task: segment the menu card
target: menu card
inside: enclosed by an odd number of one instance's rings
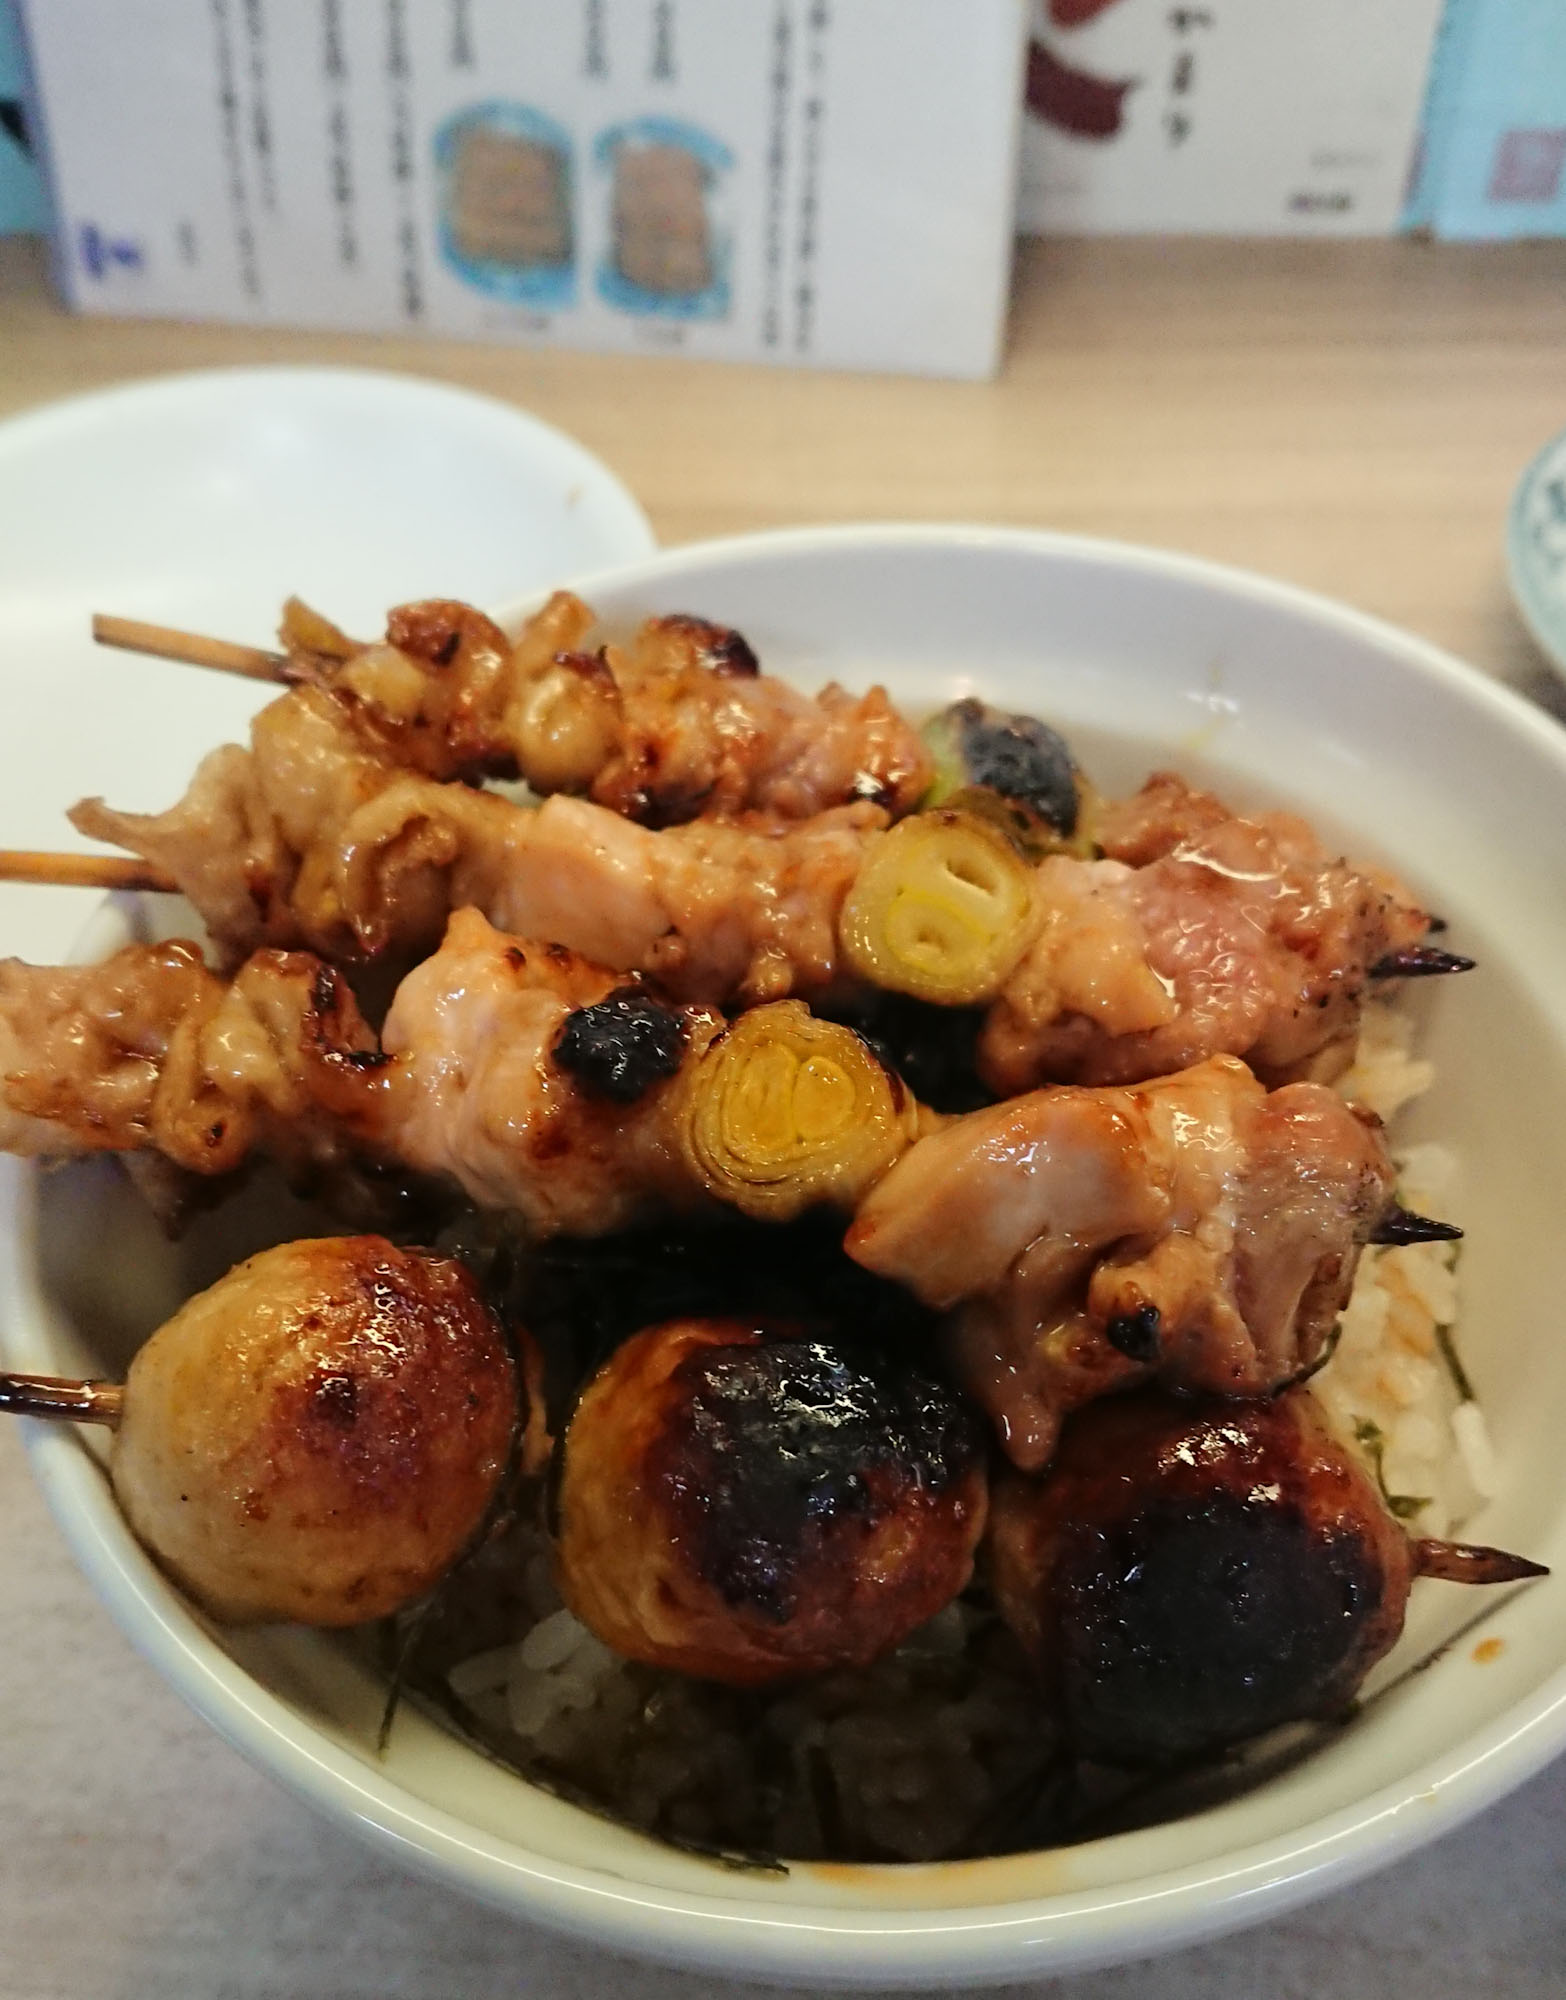
[[[72,305],[89,312],[402,331],[803,364],[983,376],[998,363],[1009,275],[1025,17],[1023,0],[563,0],[23,0],[57,208],[58,264]]]
[[[1443,0],[1034,0],[1020,202],[1020,227],[1041,233],[1184,232],[1238,234],[1350,235],[1387,233],[1396,227],[1410,173],[1423,90]]]

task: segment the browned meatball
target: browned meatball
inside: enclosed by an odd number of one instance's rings
[[[1101,1402],[1068,1421],[1054,1465],[1042,1479],[1012,1473],[996,1485],[991,1523],[995,1591],[1002,1613],[1036,1661],[1078,1754],[1107,1763],[1135,1764],[1177,1759],[1228,1745],[1290,1720],[1328,1713],[1344,1704],[1401,1633],[1415,1555],[1364,1469],[1329,1432],[1309,1392],[1294,1391],[1269,1403],[1181,1402],[1145,1395]]]
[[[185,1304],[147,1343],[131,1366],[111,1462],[114,1487],[134,1531],[174,1579],[214,1616],[229,1621],[283,1620],[338,1627],[383,1616],[431,1587],[475,1533],[498,1489],[521,1412],[519,1387],[502,1333],[462,1266],[366,1237],[298,1241],[264,1251]]]
[[[986,1510],[986,1479],[980,1427],[950,1391],[921,1375],[810,1337],[772,1337],[746,1321],[683,1320],[645,1330],[620,1348],[587,1388],[567,1432],[560,1492],[559,1573],[566,1602],[603,1641],[628,1658],[744,1686],[871,1661],[948,1603],[967,1583]]]

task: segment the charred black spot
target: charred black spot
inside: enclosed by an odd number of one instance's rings
[[[672,826],[682,825],[701,815],[714,788],[709,785],[698,788],[667,788],[656,792],[640,791],[635,795],[640,802],[633,815],[643,825],[653,830],[662,830]],[[657,760],[646,760],[654,766]]]
[[[655,1084],[679,1070],[687,1035],[683,1016],[633,987],[622,988],[609,995],[605,1000],[573,1012],[563,1024],[552,1051],[557,1064],[576,1078],[584,1090],[619,1103],[633,1103]]]
[[[481,632],[488,624],[468,607],[452,600],[427,600],[396,607],[388,615],[386,633],[388,643],[406,655],[437,667],[449,666],[459,650],[465,628],[474,624]],[[498,639],[500,635],[489,627],[489,634]]]
[[[686,633],[696,641],[703,655],[703,664],[713,673],[730,677],[756,677],[760,671],[759,661],[746,640],[736,631],[690,614],[672,614],[659,622],[666,628]]]
[[[973,1468],[981,1449],[979,1429],[969,1410],[932,1378],[818,1340],[786,1339],[759,1344],[705,1347],[689,1355],[674,1374],[687,1394],[673,1468],[685,1500],[693,1556],[702,1574],[726,1602],[783,1624],[794,1612],[801,1569],[832,1525],[845,1518],[873,1518],[889,1487],[937,1494]]]
[[[711,649],[711,658],[714,671],[723,675],[739,677],[758,677],[760,672],[759,660],[746,640],[737,631],[723,630]]]
[[[1077,766],[1065,741],[1042,721],[1025,715],[1003,713],[971,698],[954,705],[953,714],[966,781],[990,789],[1031,809],[1059,834],[1068,837],[1076,832],[1078,812]]]
[[[319,1377],[313,1388],[311,1399],[314,1411],[323,1421],[345,1430],[353,1427],[357,1417],[357,1385],[353,1376],[343,1373],[331,1373]]]
[[[1315,1532],[1296,1504],[1220,1495],[1199,1504],[1149,1509],[1109,1534],[1082,1533],[1065,1561],[1059,1605],[1061,1698],[1078,1752],[1104,1763],[1141,1764],[1175,1760],[1239,1741],[1291,1720],[1320,1713],[1346,1694],[1344,1679],[1364,1630],[1376,1615],[1383,1579],[1370,1547],[1349,1532]]]
[[[350,1067],[362,1072],[370,1072],[387,1065],[392,1059],[385,1051],[376,1049],[347,1051],[344,1059]]]
[[[601,649],[595,653],[579,651],[566,651],[555,654],[553,664],[558,668],[589,684],[596,684],[607,692],[614,692],[616,685],[605,651]]]
[[[1105,1327],[1106,1338],[1117,1351],[1134,1362],[1150,1365],[1158,1360],[1160,1348],[1161,1313],[1157,1305],[1145,1303],[1135,1310],[1112,1317]]]

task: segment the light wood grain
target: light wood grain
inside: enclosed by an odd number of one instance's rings
[[[94,889],[98,891],[174,890],[175,884],[166,871],[129,856],[35,850],[0,850],[0,881],[27,885]]]
[[[1104,241],[1024,246],[1009,353],[999,381],[982,385],[816,374],[643,358],[254,329],[61,320],[36,248],[0,244],[0,415],[100,383],[176,368],[277,360],[367,363],[463,383],[521,404],[576,434],[631,483],[665,542],[781,524],[858,519],[965,519],[1048,526],[1157,543],[1248,566],[1333,594],[1427,636],[1497,673],[1531,684],[1537,663],[1506,599],[1500,545],[1507,496],[1527,457],[1566,420],[1566,244],[1452,247],[1409,241],[1330,244]]]
[[[92,618],[92,637],[97,644],[267,682],[284,682],[290,678],[287,655],[236,644],[211,635],[197,634],[101,612]]]

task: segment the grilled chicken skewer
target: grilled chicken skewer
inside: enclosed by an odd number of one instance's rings
[[[138,1352],[123,1386],[0,1375],[0,1410],[111,1426],[111,1483],[133,1531],[164,1569],[212,1616],[231,1622],[286,1620],[341,1627],[382,1617],[427,1592],[470,1544],[491,1512],[529,1415],[529,1397],[500,1328],[461,1265],[372,1237],[306,1240],[264,1251],[185,1304]]]
[[[1310,1392],[1297,1389],[1268,1403],[1182,1403],[1143,1394],[1104,1402],[1068,1421],[1057,1458],[1042,1479],[1009,1472],[995,1482],[990,1528],[991,1568],[999,1608],[1035,1662],[1069,1744],[1087,1760],[1132,1766],[1177,1761],[1219,1750],[1284,1723],[1341,1712],[1401,1632],[1412,1581],[1421,1574],[1475,1583],[1502,1583],[1545,1574],[1541,1566],[1498,1550],[1410,1538],[1384,1504],[1369,1473],[1329,1431]]]
[[[1221,1053],[1241,1056],[1270,1081],[1334,1075],[1350,1059],[1364,995],[1377,977],[1428,969],[1428,917],[1397,884],[1333,859],[1297,819],[1227,815],[1208,795],[1181,794],[1182,807],[1207,811],[1207,824],[1142,865],[1056,854],[1031,867],[991,828],[948,808],[907,819],[886,835],[878,808],[854,806],[795,824],[752,819],[650,831],[580,799],[554,798],[534,812],[487,793],[390,770],[345,747],[330,707],[320,714],[319,767],[284,744],[264,751],[266,715],[258,719],[256,750],[214,752],[183,805],[154,822],[79,813],[83,828],[119,838],[168,868],[225,947],[304,942],[332,958],[432,947],[450,907],[473,903],[504,929],[555,939],[616,970],[648,972],[679,999],[721,1006],[798,995],[830,998],[863,981],[953,1005],[987,1004],[977,1052],[982,1081],[1001,1096],[1048,1081],[1133,1082]],[[263,769],[276,811],[252,789]],[[1441,970],[1468,963],[1446,954]]]
[[[872,800],[894,815],[912,809],[929,784],[934,766],[924,743],[879,686],[856,698],[833,684],[813,698],[762,672],[752,651],[738,632],[686,615],[648,618],[630,643],[583,650],[597,618],[580,599],[558,591],[512,640],[474,607],[450,600],[417,601],[391,611],[384,641],[359,646],[295,598],[284,609],[281,655],[228,646],[113,619],[94,621],[99,640],[293,684],[337,696],[370,742],[404,767],[437,778],[521,777],[538,793],[586,794],[615,812],[655,825],[756,810],[795,819],[853,801]]]
[[[207,756],[181,804],[158,815],[123,814],[86,800],[70,816],[80,831],[130,848],[194,904],[209,934],[233,963],[261,945],[310,949],[336,962],[416,957],[434,948],[453,909],[476,906],[502,928],[553,939],[618,970],[648,972],[679,997],[718,1005],[817,994],[840,980],[835,920],[871,835],[887,824],[882,808],[855,804],[795,822],[764,814],[651,831],[587,800],[558,796],[533,810],[490,792],[413,773],[365,746],[358,726],[334,694],[305,686],[294,709],[275,704],[255,719],[251,749],[227,746]]]
[[[535,1234],[603,1235],[642,1217],[723,1201],[749,1214],[783,1220],[820,1201],[849,1207],[913,1137],[919,1113],[911,1098],[851,1029],[813,1019],[798,1000],[752,1011],[730,1030],[713,1010],[682,1007],[564,949],[498,933],[474,910],[453,916],[443,947],[402,981],[377,1042],[341,974],[309,954],[259,951],[225,981],[187,944],[127,948],[99,966],[56,968],[0,964],[0,1149],[55,1158],[80,1151],[152,1149],[193,1174],[225,1174],[259,1151],[302,1173],[331,1174],[359,1154],[455,1182],[479,1206],[518,1213]]]
[[[1171,1077],[1138,1086],[1043,1090],[949,1122],[914,1145],[862,1202],[844,1246],[866,1268],[908,1286],[930,1307],[958,1309],[950,1338],[958,1376],[989,1412],[1012,1462],[1029,1471],[1049,1462],[1063,1418],[1076,1406],[1151,1378],[1184,1392],[1255,1398],[1273,1393],[1316,1362],[1349,1295],[1363,1244],[1451,1236],[1459,1232],[1409,1215],[1394,1202],[1394,1171],[1377,1121],[1354,1111],[1326,1086],[1294,1083],[1269,1093],[1238,1060],[1218,1056]]]

